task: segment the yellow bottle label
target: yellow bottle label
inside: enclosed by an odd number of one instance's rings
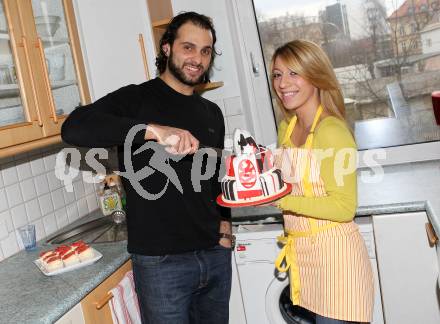
[[[121,209],[121,204],[119,196],[116,192],[112,194],[101,197],[102,210],[105,216],[111,213],[116,210]]]

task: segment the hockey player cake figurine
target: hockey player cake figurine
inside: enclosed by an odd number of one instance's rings
[[[227,207],[239,207],[257,205],[267,203],[278,199],[291,192],[291,185],[284,183],[281,177],[281,171],[274,167],[274,159],[271,151],[262,145],[258,145],[253,137],[246,130],[236,129],[233,138],[234,144],[233,146],[234,154],[228,157],[226,161],[226,176],[221,180],[222,193],[217,199],[217,204]]]

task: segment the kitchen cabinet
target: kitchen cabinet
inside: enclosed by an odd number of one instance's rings
[[[81,306],[81,304],[77,304],[57,321],[56,320],[55,324],[85,324],[85,322]]]
[[[129,260],[86,296],[81,302],[82,309],[85,321],[86,324],[113,324],[109,303],[110,298],[107,293],[120,282],[128,271],[132,270],[132,265],[131,260]]]
[[[78,105],[88,103],[90,100],[73,9],[72,0],[0,0],[0,7],[0,157],[11,155],[27,150],[52,143],[59,142],[61,125],[69,113]]]
[[[147,0],[151,23],[156,53],[160,52],[159,51],[159,47],[160,39],[168,25],[173,16],[173,11],[172,7],[171,0],[155,1],[157,0]],[[224,84],[221,80],[216,82],[211,82],[197,86],[195,91],[200,93],[206,91],[216,89],[223,86]]]
[[[87,73],[90,83],[92,98],[96,100],[111,92],[129,84],[138,84],[144,82],[154,76],[154,51],[151,47],[153,43],[151,33],[147,5],[145,0],[132,0],[128,1],[114,0],[75,0],[74,4],[77,15],[81,42],[83,46]]]
[[[373,216],[373,222],[382,297],[385,322],[403,324],[408,323],[440,323],[440,305],[438,281],[439,271],[439,266],[436,251],[436,246],[430,246],[425,227],[428,220],[425,212],[382,215]]]

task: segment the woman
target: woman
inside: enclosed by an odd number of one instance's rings
[[[276,262],[277,270],[290,272],[291,294],[292,303],[316,313],[316,323],[370,322],[372,318],[374,292],[372,271],[367,251],[357,226],[353,221],[357,204],[356,161],[356,144],[346,123],[343,97],[329,59],[320,47],[310,41],[296,40],[277,48],[272,59],[272,86],[286,119],[280,123],[278,140],[281,147],[275,163],[281,168],[284,180],[293,184],[293,192],[275,203],[282,210],[286,235],[279,239],[285,244]]]

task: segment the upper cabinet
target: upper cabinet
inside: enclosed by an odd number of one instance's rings
[[[79,105],[89,103],[90,99],[73,8],[71,0],[0,0],[0,157],[13,154],[33,148],[61,141],[59,136],[62,123],[70,112]]]
[[[131,0],[127,1],[115,0],[75,0],[74,3],[81,43],[83,47],[87,73],[92,97],[94,101],[109,93],[129,84],[138,84],[150,79],[150,71],[154,72],[154,51],[146,0]]]
[[[128,0],[0,0],[0,158],[61,141],[60,132],[62,124],[70,112],[78,106],[98,99],[106,94],[131,83],[141,83],[155,76],[155,59],[160,38],[173,15],[171,0]],[[224,82],[210,82],[195,89],[200,92],[221,87]]]
[[[173,16],[173,11],[172,7],[171,0],[163,0],[159,1],[155,0],[147,0],[148,5],[148,9],[150,16],[155,46],[156,54],[159,50],[159,46],[160,40],[164,32],[167,27]],[[223,86],[225,84],[221,81],[217,81],[215,82],[211,82],[197,86],[196,89],[197,92],[202,92],[218,88]]]

